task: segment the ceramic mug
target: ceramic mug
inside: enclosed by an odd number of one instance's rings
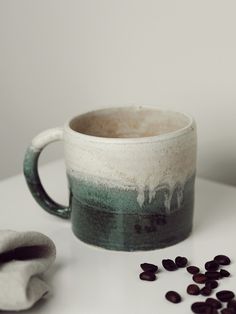
[[[34,138],[26,153],[24,163],[24,173],[30,190],[36,201],[48,212],[63,218],[71,218],[73,231],[76,236],[84,242],[109,249],[131,251],[156,249],[172,245],[184,239],[190,234],[192,226],[194,199],[194,186],[196,166],[196,126],[193,118],[183,113],[165,110],[152,106],[125,106],[127,107],[101,109],[82,114],[72,119],[62,128],[49,129]],[[59,140],[63,141],[70,197],[69,206],[62,206],[51,199],[43,188],[38,173],[38,158],[43,148],[50,143]]]

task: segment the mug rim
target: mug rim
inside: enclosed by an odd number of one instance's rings
[[[194,118],[189,114],[180,111],[168,109],[159,106],[151,105],[126,105],[128,106],[122,105],[124,106],[113,106],[103,107],[96,109],[87,111],[77,115],[69,119],[64,126],[65,132],[74,137],[84,139],[82,140],[97,142],[106,143],[123,144],[127,143],[132,144],[145,143],[159,141],[167,140],[175,138],[185,134],[192,128],[196,125]],[[86,134],[81,132],[75,131],[71,128],[70,123],[75,119],[81,116],[89,113],[93,113],[105,110],[113,109],[117,110],[118,109],[126,109],[129,108],[142,108],[155,110],[159,111],[175,113],[184,115],[189,121],[187,125],[181,128],[174,131],[169,132],[157,135],[142,137],[128,138],[104,137]]]

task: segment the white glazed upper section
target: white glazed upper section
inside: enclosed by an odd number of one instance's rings
[[[76,117],[66,124],[65,129],[66,131],[75,136],[87,137],[87,140],[119,143],[120,142],[136,142],[153,140],[153,137],[158,137],[159,140],[179,135],[186,131],[193,123],[193,118],[183,113],[166,110],[153,106],[136,106],[123,107],[102,109],[89,112]]]
[[[109,138],[97,137],[79,133],[72,130],[66,125],[64,136],[65,158],[68,173],[73,176],[83,178],[99,184],[106,184],[109,186],[116,186],[125,189],[135,188],[138,192],[138,201],[141,206],[144,200],[144,191],[148,189],[150,200],[155,193],[156,187],[162,184],[167,184],[173,190],[177,183],[184,184],[187,178],[195,173],[196,165],[196,127],[192,118],[187,125],[181,129],[165,134],[147,137],[135,138]]]

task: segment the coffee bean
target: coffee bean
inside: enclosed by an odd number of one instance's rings
[[[220,275],[223,277],[229,277],[230,275],[230,274],[227,270],[223,269],[220,270]]]
[[[198,267],[194,266],[189,266],[188,265],[187,270],[190,274],[195,274],[199,273],[200,269]]]
[[[138,277],[142,280],[148,281],[152,281],[156,280],[156,276],[153,272],[147,271],[143,272],[139,275],[140,276]]]
[[[158,268],[159,267],[153,264],[147,263],[143,263],[139,266],[145,271],[149,271],[155,273],[157,272]]]
[[[212,309],[211,305],[208,304],[204,302],[196,302],[192,304],[191,309],[193,312],[198,314],[205,313],[212,313]]]
[[[227,305],[227,308],[233,308],[236,312],[236,300],[234,299],[233,299],[229,301]]]
[[[165,269],[169,271],[174,271],[178,268],[177,267],[174,261],[170,259],[164,259],[163,261],[162,259],[162,264]]]
[[[220,303],[218,300],[217,300],[213,298],[207,298],[206,301],[207,305],[208,304],[213,308],[218,309],[222,307],[221,301]]]
[[[216,295],[219,300],[223,302],[227,302],[234,298],[234,296],[235,296],[233,292],[228,290],[223,290],[218,292],[217,291]]]
[[[218,255],[214,257],[214,262],[215,260],[218,264],[223,265],[229,265],[231,262],[229,257],[225,255]]]
[[[193,295],[199,295],[200,291],[200,289],[197,285],[193,284],[190,284],[187,288],[186,290],[188,294]]]
[[[192,279],[197,283],[202,284],[206,282],[207,278],[204,274],[200,273],[193,275]]]
[[[207,279],[212,280],[219,280],[221,277],[220,272],[212,271],[209,271],[205,272],[205,274],[207,278]]]
[[[214,271],[218,270],[219,266],[219,264],[217,262],[213,261],[209,261],[205,263],[205,269],[208,271]]]
[[[184,257],[179,256],[175,258],[175,263],[179,268],[186,267],[186,266],[188,262],[187,258],[185,257]]]
[[[235,314],[236,312],[234,309],[230,308],[226,308],[220,311],[222,312],[220,313],[225,314]]]
[[[214,280],[207,280],[205,284],[205,286],[211,289],[214,289],[218,287],[218,282]]]
[[[205,286],[206,287],[204,287],[200,290],[200,294],[204,296],[209,296],[211,294],[212,290],[212,289],[209,288]]]
[[[173,291],[168,291],[165,296],[167,300],[173,303],[180,303],[181,301],[181,297],[177,292]]]

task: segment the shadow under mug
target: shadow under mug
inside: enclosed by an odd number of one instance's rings
[[[62,128],[49,129],[34,138],[25,155],[24,166],[24,174],[31,193],[37,202],[48,212],[63,218],[71,218],[73,231],[76,236],[84,242],[109,249],[129,251],[157,249],[172,245],[184,239],[190,234],[192,226],[194,199],[194,187],[196,164],[196,126],[193,118],[183,113],[166,110],[153,106],[125,106],[127,107],[109,108],[89,112],[75,117]],[[62,206],[51,199],[42,186],[38,172],[38,158],[43,148],[48,144],[58,140],[63,140],[70,197],[69,206]]]

